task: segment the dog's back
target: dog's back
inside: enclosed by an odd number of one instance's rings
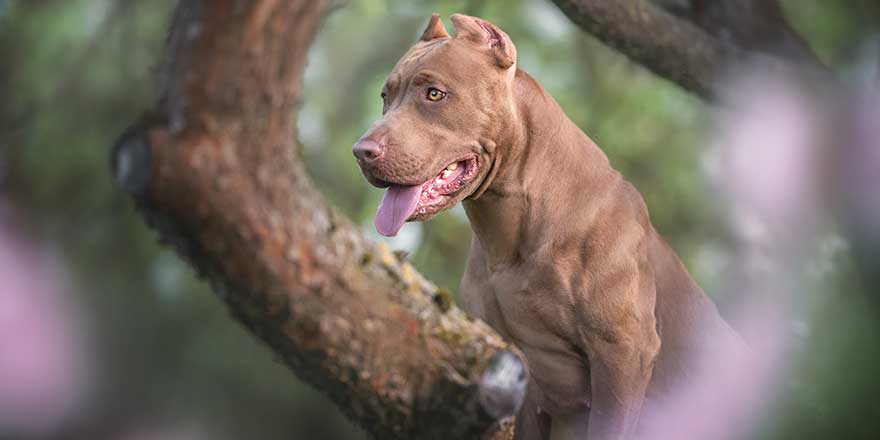
[[[691,277],[675,252],[655,230],[650,241],[649,256],[654,272],[656,288],[656,312],[658,332],[661,339],[661,350],[655,365],[652,381],[648,391],[649,395],[664,395],[688,385],[693,376],[700,374],[696,369],[707,360],[716,358],[729,350],[745,350],[741,339],[720,315],[715,305]]]

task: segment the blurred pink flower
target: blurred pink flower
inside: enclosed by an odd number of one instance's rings
[[[810,215],[816,214],[821,185],[817,159],[820,143],[824,142],[821,116],[813,112],[816,102],[796,89],[794,80],[780,76],[749,76],[733,81],[725,108],[721,111],[715,141],[712,176],[729,199],[735,228],[744,240],[767,240],[778,233],[800,232],[801,227],[809,229],[812,223]]]
[[[57,260],[26,239],[13,228],[0,223],[0,431],[39,434],[52,430],[73,410],[81,398],[83,371],[82,340],[76,321],[76,312],[58,267]]]
[[[750,437],[760,425],[769,406],[782,392],[787,359],[794,347],[793,322],[804,322],[791,313],[793,301],[798,301],[799,266],[807,256],[799,253],[804,243],[815,242],[822,213],[822,175],[817,157],[825,134],[813,98],[794,86],[795,80],[765,74],[734,79],[722,111],[718,111],[717,131],[711,135],[714,146],[707,159],[707,170],[717,189],[726,200],[727,212],[737,243],[733,251],[722,290],[735,292],[726,315],[743,336],[751,350],[745,353],[735,348],[690,361],[700,365],[701,372],[644,416],[655,440],[741,439]]]
[[[880,181],[880,90],[875,90],[856,99],[851,122],[851,142],[848,147],[841,149],[837,173],[844,204],[852,218],[847,219],[860,238],[869,240],[875,244],[880,243],[880,191],[877,186]]]

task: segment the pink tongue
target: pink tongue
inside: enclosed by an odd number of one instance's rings
[[[405,222],[412,214],[418,204],[421,193],[422,185],[410,186],[391,185],[388,189],[378,209],[375,221],[376,227],[379,233],[385,236],[395,236]]]

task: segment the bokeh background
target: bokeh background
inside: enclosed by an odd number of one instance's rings
[[[0,0],[0,338],[0,439],[365,439],[319,392],[299,382],[265,346],[236,323],[207,287],[146,227],[128,199],[112,186],[107,153],[115,137],[153,103],[154,78],[174,0]],[[371,222],[382,193],[364,182],[351,155],[350,146],[381,112],[380,87],[396,60],[419,35],[431,12],[477,14],[500,25],[517,44],[520,66],[538,79],[644,195],[655,227],[671,242],[697,280],[725,310],[733,309],[750,284],[730,281],[743,259],[741,231],[732,220],[724,179],[718,180],[719,137],[726,133],[720,111],[646,71],[574,27],[548,0],[465,1],[351,0],[328,17],[310,54],[304,104],[299,116],[300,138],[308,169],[326,196],[377,241]],[[797,255],[781,253],[793,278],[783,326],[790,341],[780,379],[767,389],[760,421],[749,433],[755,438],[880,438],[880,313],[870,300],[878,288],[858,276],[848,242],[820,209],[792,223],[822,218]],[[787,16],[821,58],[846,81],[857,81],[880,28],[880,5],[874,1],[785,0]],[[436,283],[455,291],[472,234],[460,207],[424,224],[409,224],[389,245],[410,252],[410,261]],[[751,138],[757,152],[773,150],[773,142]],[[880,192],[880,175],[868,184]]]

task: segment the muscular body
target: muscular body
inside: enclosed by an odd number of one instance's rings
[[[640,193],[611,167],[605,155],[570,119],[542,87],[516,65],[516,50],[508,36],[493,24],[474,17],[453,15],[457,36],[450,38],[436,14],[419,42],[395,66],[383,91],[383,116],[354,147],[356,157],[369,182],[389,189],[377,213],[376,227],[385,235],[395,235],[405,221],[425,220],[463,200],[474,234],[461,292],[466,310],[485,321],[524,351],[531,374],[527,399],[517,418],[517,439],[627,439],[636,436],[641,410],[676,385],[686,385],[698,359],[714,351],[739,346],[739,339],[687,272],[677,256],[653,228]]]

